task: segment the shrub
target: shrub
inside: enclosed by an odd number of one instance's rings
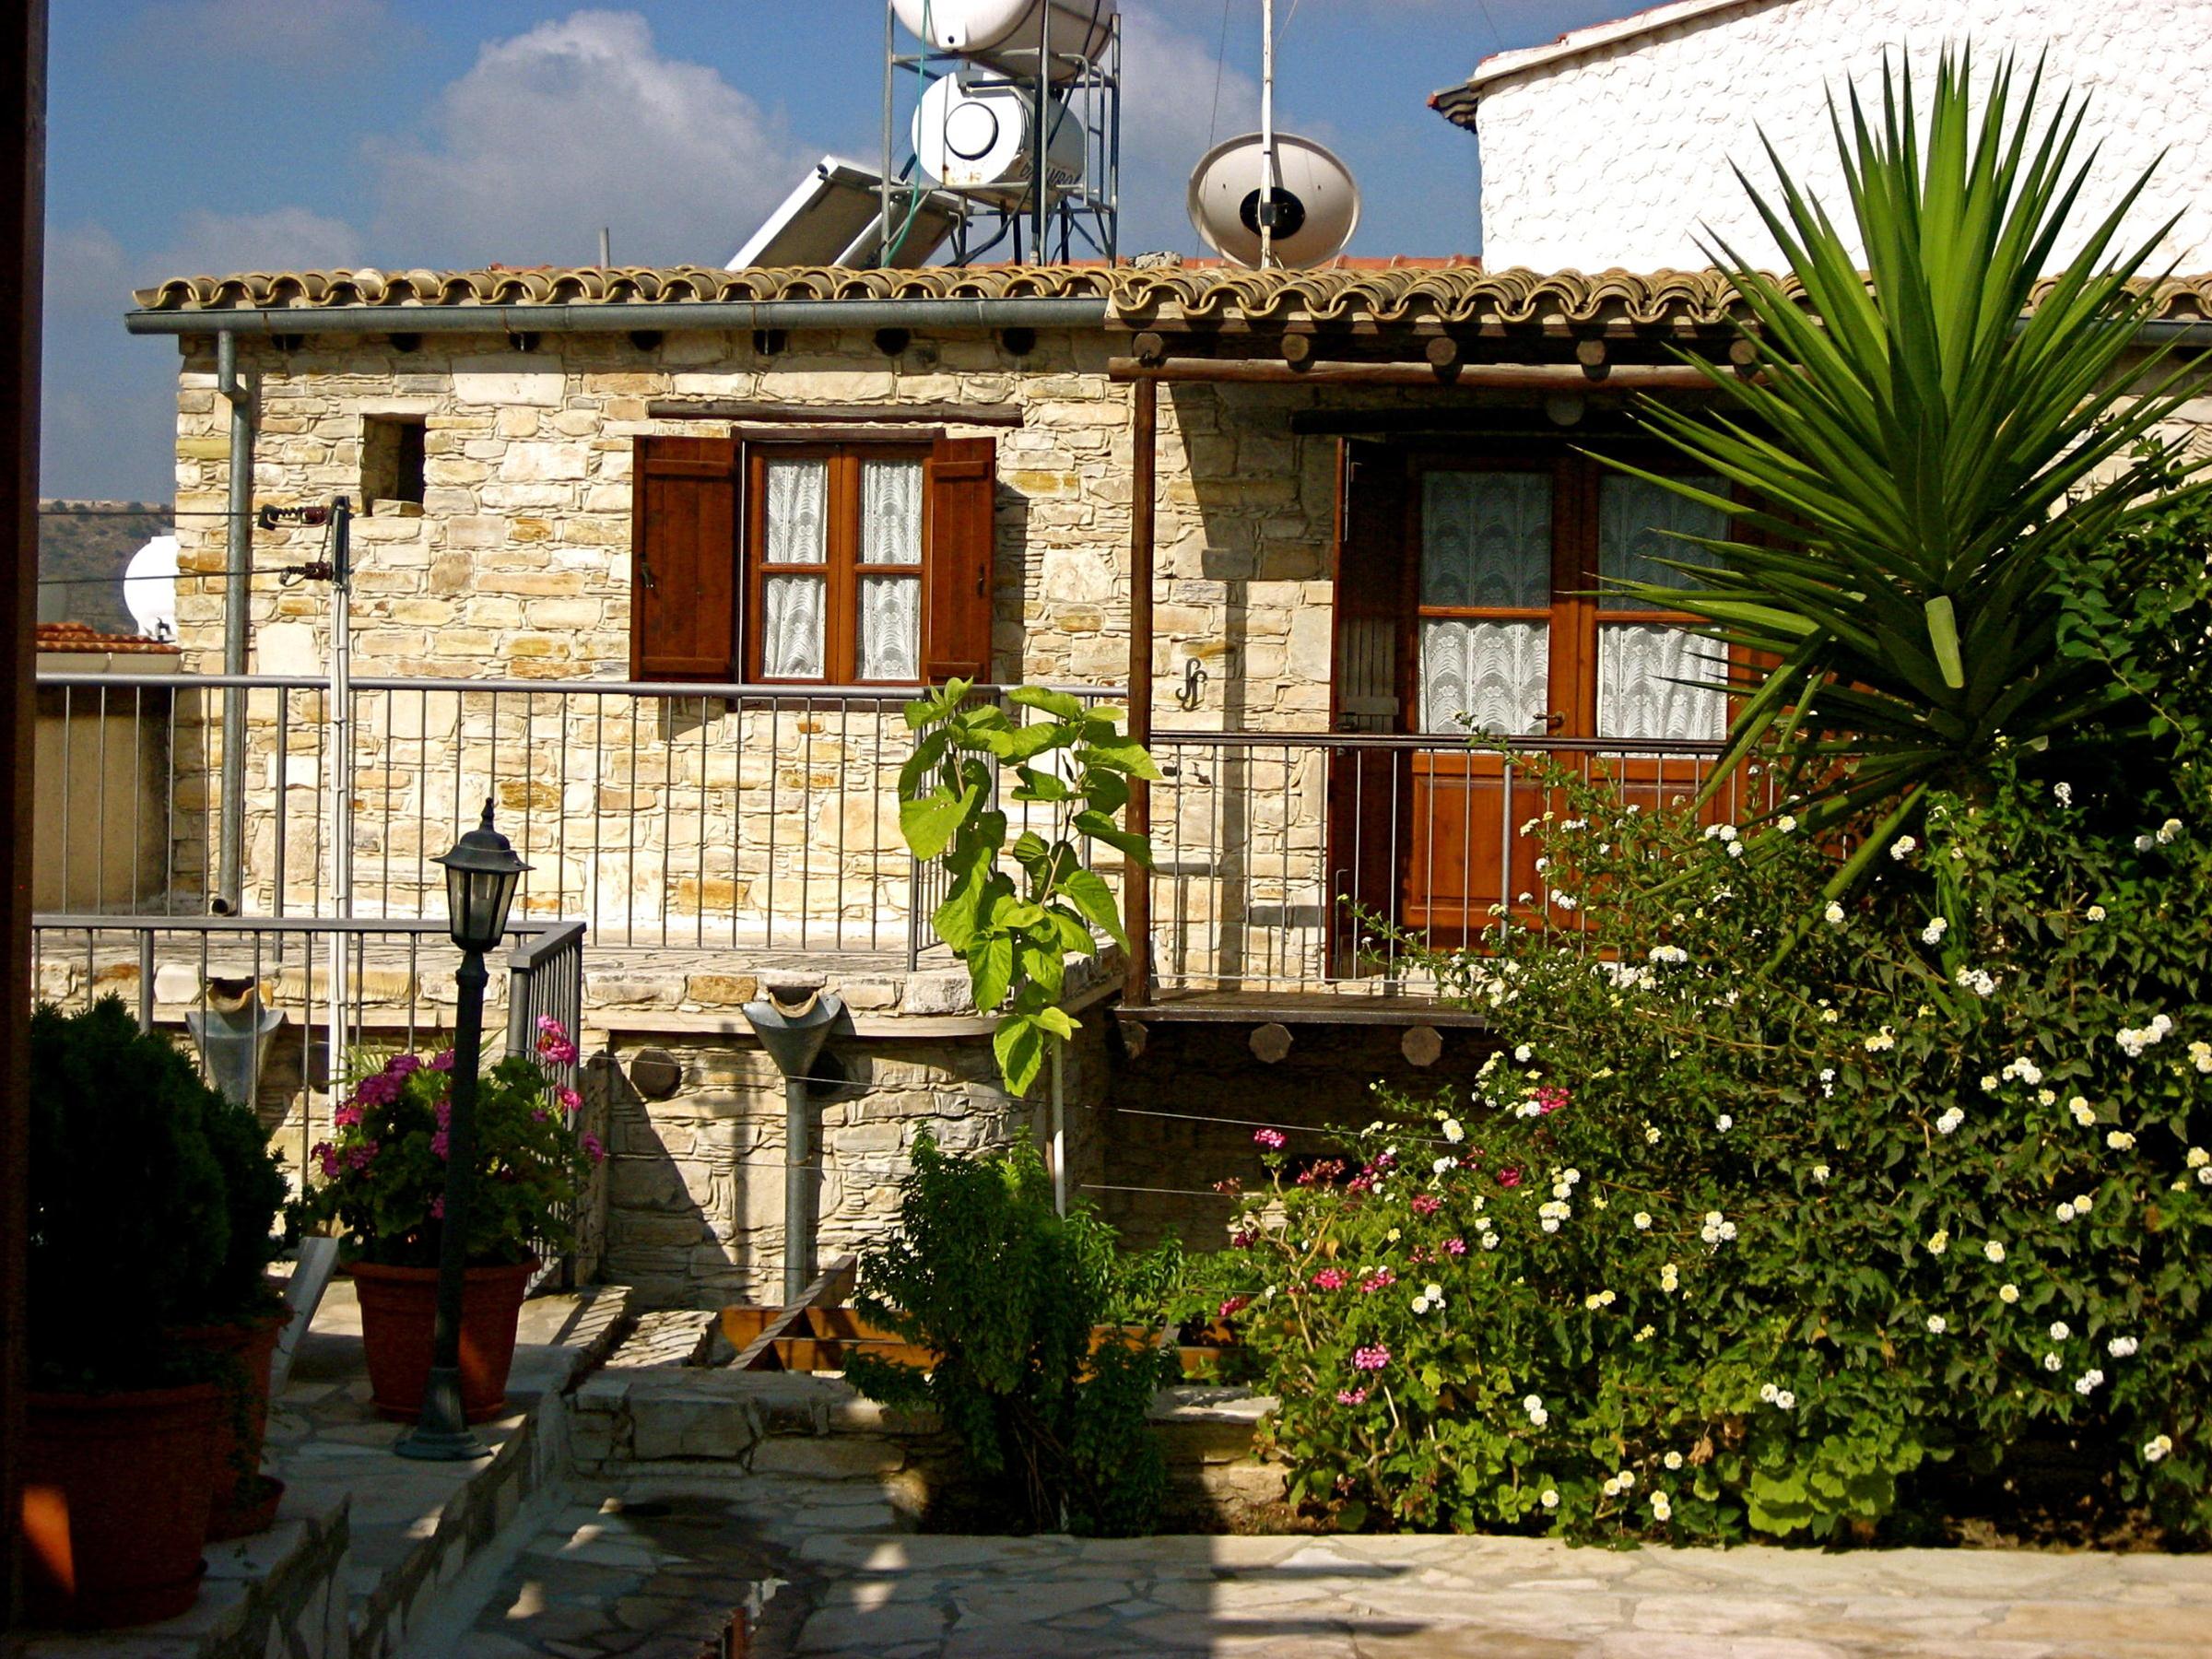
[[[120,998],[110,995],[74,1016],[42,1006],[32,1016],[30,1059],[29,1331],[34,1380],[51,1388],[148,1387],[194,1374],[193,1361],[159,1339],[161,1328],[218,1322],[253,1312],[262,1270],[271,1257],[270,1226],[283,1185],[254,1116],[207,1088],[188,1057],[162,1035],[141,1032]]]
[[[1281,1404],[1272,1433],[1298,1468],[1298,1494],[1339,1520],[1700,1538],[1904,1531],[1933,1502],[1932,1465],[2012,1476],[2028,1441],[2055,1434],[2078,1443],[2105,1471],[2104,1493],[2195,1536],[2212,1529],[2212,1436],[2201,1404],[2212,1392],[2200,1256],[2212,1239],[2212,834],[2203,817],[2212,773],[2186,745],[2129,792],[2037,772],[2044,757],[2002,750],[1986,799],[1934,798],[1924,833],[1888,843],[1861,900],[1833,904],[1781,971],[1759,967],[1834,866],[1785,814],[1752,858],[1739,831],[1677,808],[1643,814],[1562,774],[1553,811],[1523,828],[1542,841],[1555,913],[1587,932],[1508,927],[1498,955],[1428,958],[1483,1008],[1503,1047],[1465,1091],[1418,1108],[1399,1099],[1346,1145],[1341,1169],[1283,1163],[1228,1254],[1246,1335]]]
[[[1173,1350],[1154,1347],[1149,1330],[1093,1344],[1093,1329],[1113,1313],[1136,1314],[1136,1288],[1164,1276],[1147,1257],[1124,1269],[1116,1264],[1112,1230],[1084,1206],[1055,1215],[1049,1176],[1026,1135],[1006,1150],[966,1156],[946,1152],[924,1131],[914,1146],[912,1172],[901,1181],[898,1230],[862,1252],[861,1312],[937,1355],[931,1371],[863,1356],[851,1361],[849,1378],[868,1397],[908,1410],[934,1410],[959,1444],[971,1474],[990,1484],[1006,1521],[1030,1528],[1114,1535],[1148,1531],[1165,1488],[1164,1467],[1146,1419],[1157,1389],[1173,1379]]]
[[[386,1265],[426,1267],[438,1265],[442,1227],[453,1051],[424,1059],[410,1053],[396,1054],[361,1080],[336,1112],[333,1139],[311,1149],[321,1176],[295,1208],[302,1224],[338,1227],[347,1257]],[[469,1218],[466,1260],[472,1265],[525,1262],[536,1249],[564,1250],[571,1240],[572,1212],[586,1163],[605,1157],[594,1136],[575,1133],[582,1099],[552,1080],[546,1065],[574,1060],[574,1049],[558,1022],[541,1017],[535,1054],[504,1056],[481,1076],[476,1099],[477,1179]]]

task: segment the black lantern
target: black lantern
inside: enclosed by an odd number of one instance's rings
[[[492,825],[492,803],[487,799],[482,824],[436,861],[447,870],[451,937],[465,954],[459,971],[453,1066],[451,1072],[445,1191],[439,1242],[439,1278],[430,1365],[418,1425],[394,1445],[399,1455],[426,1460],[465,1460],[486,1455],[487,1449],[466,1425],[460,1383],[460,1353],[468,1228],[476,1182],[476,1097],[481,1057],[482,1008],[488,976],[484,957],[502,940],[515,889],[527,866]]]
[[[446,869],[451,937],[463,951],[488,952],[498,946],[506,932],[508,916],[521,876],[532,867],[515,855],[510,841],[494,829],[492,802],[487,799],[481,826],[463,835],[451,851],[433,860]]]

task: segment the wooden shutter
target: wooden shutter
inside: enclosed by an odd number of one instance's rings
[[[632,677],[643,680],[736,680],[739,445],[727,438],[645,437],[638,439],[634,477],[632,642]]]
[[[993,579],[994,564],[995,441],[984,438],[935,440],[926,469],[928,514],[926,530],[923,661],[924,678],[935,685],[954,677],[986,682],[992,677]]]

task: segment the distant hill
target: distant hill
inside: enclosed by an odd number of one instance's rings
[[[79,621],[105,633],[133,635],[138,630],[124,602],[122,578],[129,559],[152,537],[173,533],[174,517],[170,508],[153,502],[44,499],[40,501],[39,581],[40,584],[39,621]]]

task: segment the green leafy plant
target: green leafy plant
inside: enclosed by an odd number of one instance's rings
[[[1704,544],[1720,560],[1683,584],[1625,583],[1641,603],[1700,618],[1712,638],[1772,670],[1745,673],[1726,759],[1712,773],[1711,794],[1760,746],[1775,743],[1802,798],[1794,810],[1816,833],[1868,815],[1868,831],[1826,882],[1826,898],[1850,892],[1937,791],[1980,792],[2001,739],[2065,748],[2112,737],[2129,689],[2096,664],[2058,651],[2061,571],[2096,547],[2124,558],[2126,534],[2180,478],[2166,461],[2138,447],[2187,394],[2185,368],[2131,399],[2126,383],[2154,299],[2137,276],[2167,226],[2130,248],[2118,239],[2148,175],[2134,182],[2054,277],[2038,280],[2076,220],[2083,177],[2097,158],[2077,154],[2084,104],[2066,98],[2038,125],[2040,68],[2016,100],[2014,63],[2001,64],[1977,115],[1969,94],[1971,61],[1964,52],[1944,55],[1923,118],[1909,70],[1885,69],[1878,116],[1850,94],[1848,121],[1830,105],[1852,214],[1845,227],[1803,193],[1771,147],[1779,199],[1751,195],[1801,292],[1786,288],[1724,242],[1712,249],[1757,324],[1758,379],[1699,363],[1741,414],[1729,418],[1645,402],[1641,418],[1675,449],[1745,490],[1749,506],[1657,473],[1638,476],[1733,514],[1752,535]]]
[[[1006,1009],[994,1034],[994,1048],[1009,1089],[1019,1096],[1035,1082],[1051,1042],[1070,1040],[1078,1024],[1059,1004],[1068,953],[1098,954],[1095,931],[1129,948],[1112,890],[1085,859],[1085,842],[1104,843],[1140,866],[1151,864],[1149,841],[1118,824],[1132,778],[1158,780],[1160,775],[1144,747],[1121,732],[1118,711],[1088,707],[1066,693],[1029,686],[1008,691],[1006,701],[1034,717],[1018,724],[1003,705],[971,700],[972,683],[956,679],[904,710],[917,744],[898,779],[901,830],[916,858],[944,860],[948,891],[931,920],[937,935],[968,966],[978,1009]],[[1048,828],[1025,827],[1012,841],[1000,791],[1009,770],[1015,785],[1004,796],[1016,806],[1046,809]]]
[[[164,1344],[162,1329],[229,1322],[263,1311],[262,1273],[273,1256],[272,1222],[284,1193],[281,1174],[253,1113],[208,1088],[190,1059],[166,1036],[140,1031],[121,999],[111,994],[74,1016],[42,1006],[31,1017],[29,1180],[32,1215],[29,1280],[30,1361],[41,1387],[148,1387],[194,1372],[194,1360]]]
[[[1083,1206],[1059,1217],[1043,1164],[1026,1136],[1006,1150],[965,1156],[944,1152],[925,1132],[915,1142],[912,1171],[901,1182],[898,1230],[862,1252],[861,1312],[937,1356],[929,1371],[863,1356],[852,1359],[847,1376],[867,1396],[907,1410],[933,1410],[961,1446],[970,1472],[1001,1494],[1009,1521],[1034,1529],[1123,1535],[1149,1530],[1165,1488],[1164,1468],[1146,1418],[1157,1390],[1173,1379],[1174,1353],[1157,1346],[1158,1321],[1131,1329],[1116,1322],[1094,1346],[1094,1329],[1112,1315],[1136,1312],[1135,1287],[1171,1276],[1167,1261],[1119,1263],[1112,1230]]]
[[[347,1257],[396,1267],[438,1265],[443,1217],[453,1053],[450,1048],[427,1059],[402,1053],[362,1078],[335,1112],[333,1138],[312,1148],[318,1177],[295,1209],[302,1225],[337,1228]],[[469,1220],[466,1259],[472,1265],[523,1262],[541,1249],[564,1250],[571,1241],[573,1206],[586,1167],[606,1156],[594,1135],[576,1132],[582,1099],[550,1077],[548,1066],[573,1062],[576,1050],[559,1023],[541,1017],[535,1053],[502,1057],[481,1075],[476,1099],[477,1179]]]

